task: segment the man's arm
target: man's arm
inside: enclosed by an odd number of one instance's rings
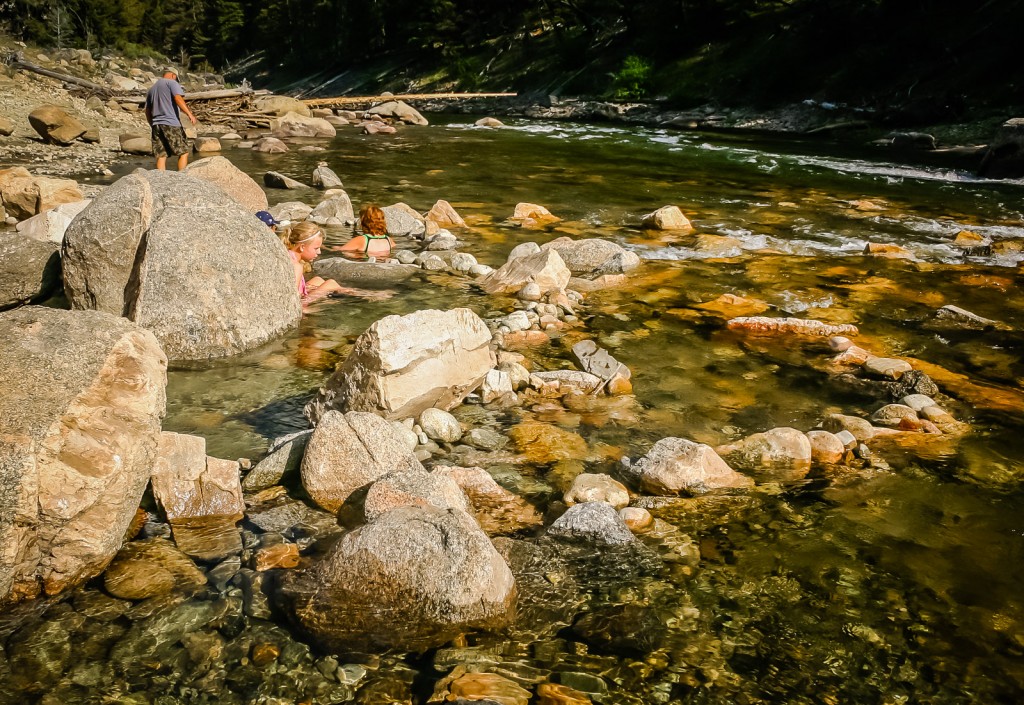
[[[179,109],[185,113],[189,118],[191,120],[192,124],[196,124],[197,120],[196,118],[187,105],[182,95],[175,95],[174,100]]]

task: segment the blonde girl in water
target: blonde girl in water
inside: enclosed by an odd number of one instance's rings
[[[307,303],[321,299],[333,293],[349,293],[333,280],[325,280],[317,276],[305,281],[304,274],[305,266],[313,261],[319,256],[324,234],[320,227],[308,220],[288,227],[281,234],[281,238],[289,252],[295,272],[297,290],[303,303]]]

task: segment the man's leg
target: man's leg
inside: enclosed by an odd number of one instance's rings
[[[167,156],[158,156],[156,159],[156,170],[165,170],[166,166]]]
[[[178,155],[177,166],[178,171],[184,170],[187,165],[188,159],[188,152]]]

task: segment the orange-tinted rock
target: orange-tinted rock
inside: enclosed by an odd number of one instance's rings
[[[280,648],[275,644],[267,642],[253,644],[251,655],[252,661],[254,665],[261,668],[275,661],[280,654]]]
[[[257,549],[254,556],[254,568],[258,571],[264,571],[277,568],[284,569],[290,569],[298,566],[300,556],[297,544],[289,543],[283,543]]]

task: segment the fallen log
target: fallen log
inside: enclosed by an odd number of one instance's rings
[[[427,93],[423,94],[400,94],[389,96],[344,96],[329,98],[317,98],[305,99],[301,101],[310,108],[319,107],[329,107],[349,105],[358,105],[366,103],[378,103],[393,100],[411,101],[420,100],[454,100],[484,98],[516,97],[518,93]]]
[[[14,68],[28,71],[59,80],[68,83],[86,88],[100,94],[106,95],[110,95],[114,92],[108,88],[87,80],[68,74],[44,68],[26,61],[16,59],[9,64]]]
[[[208,91],[190,92],[186,92],[184,98],[189,102],[195,101],[216,100],[228,98],[245,97],[267,95],[271,94],[271,91],[265,90],[254,90],[250,88],[246,89],[239,88],[237,89],[220,89]],[[128,96],[117,96],[117,100],[123,102],[132,102],[141,104],[145,102],[145,95],[132,95]]]

